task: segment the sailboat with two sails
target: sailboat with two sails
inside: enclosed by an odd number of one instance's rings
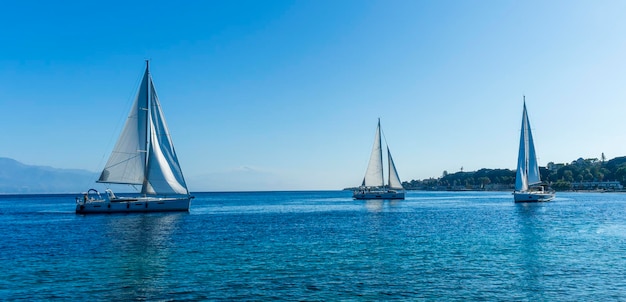
[[[542,184],[540,177],[539,168],[536,155],[532,133],[526,107],[524,95],[524,100],[518,159],[517,169],[516,173],[515,190],[513,193],[515,202],[546,202],[555,198],[555,192],[551,190],[547,190],[546,186]]]
[[[97,182],[111,184],[124,184],[136,186],[141,186],[141,195],[136,197],[117,197],[110,188],[106,190],[106,195],[104,199],[97,190],[91,189],[82,196],[76,199],[76,213],[152,212],[175,211],[188,211],[193,197],[189,193],[160,104],[149,69],[149,62],[146,60],[146,68],[137,94],[122,132]]]
[[[374,143],[366,173],[361,185],[357,190],[353,191],[353,199],[405,199],[405,191],[402,185],[388,146],[387,145],[388,173],[388,182],[386,186],[384,183],[384,176],[382,152],[380,119],[378,119],[378,123],[376,131]]]

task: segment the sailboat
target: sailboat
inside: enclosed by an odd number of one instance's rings
[[[520,140],[518,160],[515,185],[515,190],[513,193],[515,202],[545,202],[554,199],[555,195],[554,191],[548,190],[541,183],[539,170],[530,124],[525,103],[525,95],[524,101]]]
[[[382,154],[381,133],[380,119],[379,118],[373,147],[366,173],[361,185],[357,190],[353,191],[353,199],[405,199],[405,192],[399,177],[388,146],[387,145],[388,171],[388,183],[385,187],[384,181],[383,162]]]
[[[121,134],[97,182],[108,184],[125,184],[135,186],[141,186],[141,196],[125,197],[117,197],[111,189],[107,189],[104,199],[96,189],[90,189],[80,197],[76,199],[76,213],[150,212],[177,211],[188,211],[192,197],[188,191],[159,101],[156,92],[149,69],[149,62],[146,60],[146,68],[136,97]]]

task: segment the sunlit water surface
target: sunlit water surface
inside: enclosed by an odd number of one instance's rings
[[[75,215],[73,195],[0,196],[0,300],[163,300],[463,300],[509,300],[536,301],[555,300],[594,301],[626,299],[626,193],[560,193],[553,202],[537,204],[514,204],[510,192],[409,192],[404,201],[355,201],[347,191],[310,192],[196,193],[189,213]]]

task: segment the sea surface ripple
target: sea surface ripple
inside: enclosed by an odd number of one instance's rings
[[[444,300],[448,301],[505,300],[528,301],[583,301],[626,300],[626,193],[559,193],[553,202],[533,204],[514,204],[511,192],[408,192],[406,201],[356,201],[348,191],[313,191],[309,192],[268,192],[196,193],[189,213],[114,214],[80,215],[74,214],[74,195],[0,195],[0,300],[42,301],[46,300],[97,301],[125,300],[176,301],[180,300],[247,301],[286,300],[309,301]]]

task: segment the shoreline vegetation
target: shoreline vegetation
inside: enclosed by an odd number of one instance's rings
[[[543,183],[557,191],[604,192],[625,192],[626,180],[626,156],[613,158],[607,161],[603,153],[601,159],[595,158],[584,159],[580,158],[569,163],[558,163],[550,162],[544,167],[540,167],[540,173]],[[490,169],[484,168],[477,171],[466,172],[462,170],[454,173],[443,172],[441,177],[401,182],[406,190],[439,191],[513,191],[515,182],[515,170],[503,169]],[[344,190],[351,190],[356,188],[347,188]]]

